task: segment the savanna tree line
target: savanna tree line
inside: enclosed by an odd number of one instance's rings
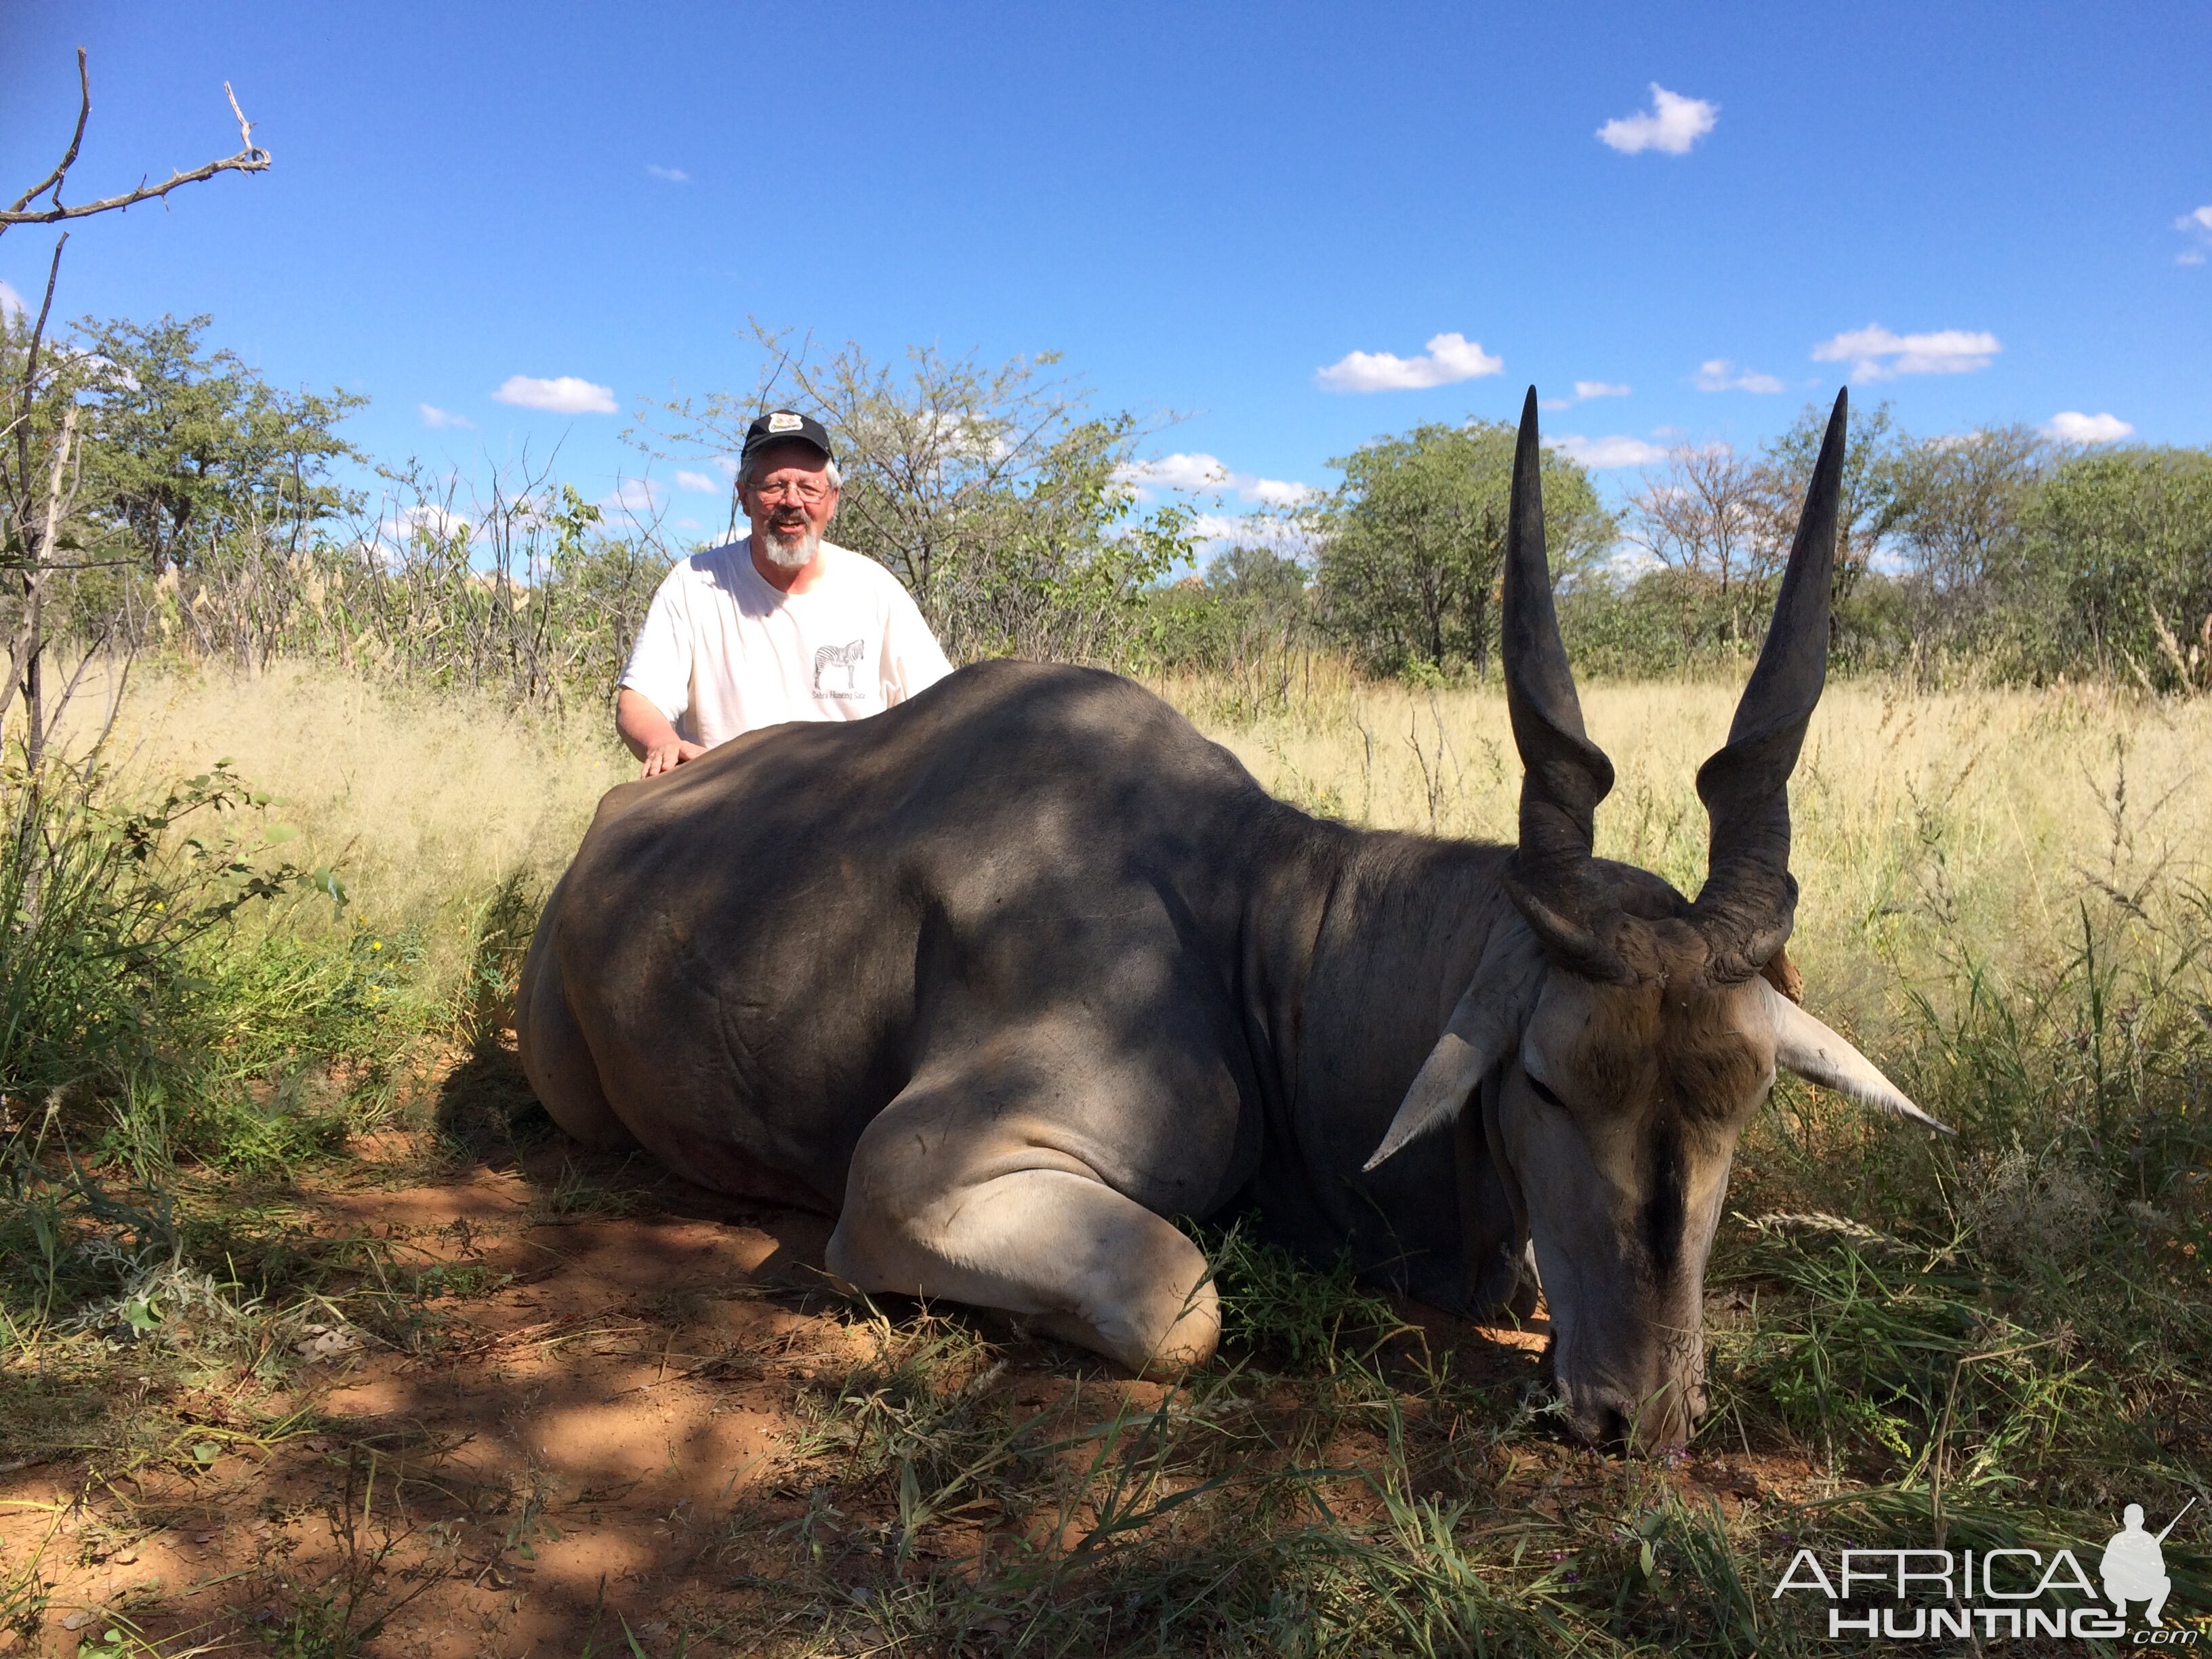
[[[255,668],[299,656],[428,684],[495,687],[530,702],[604,696],[668,562],[740,527],[733,518],[680,538],[639,488],[626,508],[594,504],[526,463],[469,494],[416,465],[378,465],[344,435],[356,395],[282,389],[207,339],[207,319],[52,324],[9,457],[19,520],[58,507],[40,601],[46,630],[70,653],[169,650]],[[1484,677],[1493,662],[1512,429],[1500,422],[1421,425],[1343,456],[1334,495],[1273,514],[1262,535],[1194,563],[1190,509],[1145,499],[1137,453],[1157,429],[1127,411],[1103,412],[1050,356],[991,366],[921,348],[885,363],[852,346],[822,353],[763,330],[758,385],[642,409],[632,426],[641,471],[734,452],[744,422],[767,401],[809,406],[840,434],[848,477],[836,535],[886,563],[911,589],[957,659],[1007,653],[1152,670],[1218,667],[1283,647],[1344,651],[1366,672],[1431,682]],[[2212,453],[2191,449],[2067,447],[2019,426],[1915,438],[1882,406],[1856,419],[1836,578],[1836,649],[1845,664],[2020,681],[2111,675],[2163,692],[2204,687],[2212,626]],[[1753,651],[1762,633],[1820,427],[1811,410],[1759,451],[1682,444],[1616,509],[1566,453],[1547,452],[1547,514],[1571,646],[1595,671],[1631,676],[1718,666]],[[23,380],[34,319],[19,313],[0,324],[0,375]],[[26,595],[16,583],[3,626],[20,635]]]
[[[174,651],[254,671],[281,657],[307,657],[420,683],[495,687],[532,703],[607,695],[660,576],[682,553],[743,530],[735,517],[679,538],[642,482],[595,504],[529,461],[494,475],[475,493],[412,462],[381,465],[347,439],[343,422],[362,400],[347,392],[285,392],[207,339],[208,319],[81,323],[45,359],[21,431],[29,447],[51,454],[69,426],[71,482],[44,585],[46,635],[70,653]],[[763,332],[769,370],[763,386],[641,410],[632,431],[645,477],[662,457],[734,456],[740,429],[763,399],[819,407],[839,435],[847,483],[836,536],[882,560],[909,586],[956,659],[1003,654],[1129,664],[1146,662],[1158,580],[1191,556],[1187,507],[1141,502],[1128,469],[1147,431],[1129,414],[1102,415],[1049,356],[990,368],[920,349],[893,368],[850,349],[814,358]],[[0,319],[0,373],[22,380],[31,342],[21,316]]]

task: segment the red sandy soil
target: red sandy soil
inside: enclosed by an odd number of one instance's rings
[[[392,1185],[428,1141],[390,1134],[358,1147],[343,1189],[307,1192],[317,1233],[384,1239],[395,1259],[475,1265],[497,1289],[430,1304],[441,1328],[414,1353],[375,1343],[306,1368],[286,1397],[257,1399],[252,1414],[216,1392],[184,1401],[184,1416],[209,1430],[265,1426],[199,1471],[182,1459],[148,1463],[131,1477],[94,1482],[84,1464],[52,1461],[0,1474],[0,1574],[17,1566],[51,1523],[43,1571],[55,1584],[44,1631],[30,1643],[0,1634],[0,1653],[100,1651],[117,1612],[161,1651],[266,1651],[302,1602],[357,1594],[356,1626],[386,1613],[382,1631],[357,1650],[380,1656],[627,1654],[626,1626],[646,1653],[669,1653],[684,1629],[695,1655],[737,1651],[711,1638],[717,1607],[748,1574],[775,1577],[781,1542],[759,1521],[802,1513],[806,1494],[781,1457],[798,1425],[797,1397],[813,1381],[832,1383],[871,1351],[865,1331],[822,1287],[823,1218],[731,1202],[641,1169],[596,1165],[557,1136],[507,1169],[469,1168],[417,1185]],[[1000,1383],[1019,1407],[1106,1416],[1118,1399],[1146,1409],[1162,1393],[1073,1350],[987,1324],[1008,1366]],[[1543,1346],[1541,1331],[1482,1331],[1412,1308],[1407,1312],[1471,1363],[1523,1375]],[[1556,1515],[1561,1498],[1601,1474],[1590,1456],[1540,1447],[1528,1474],[1529,1506]],[[1798,1472],[1747,1458],[1691,1471],[1731,1504]],[[549,1218],[548,1200],[580,1166],[635,1213]],[[296,1430],[270,1439],[265,1425],[289,1409],[307,1414]],[[757,1523],[732,1534],[726,1517],[742,1500]],[[331,1517],[353,1516],[350,1546]]]

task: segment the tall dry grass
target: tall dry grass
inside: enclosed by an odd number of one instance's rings
[[[1792,790],[1800,919],[1793,949],[1820,1009],[1877,1045],[1897,1032],[1916,994],[1936,1001],[1972,968],[2002,981],[2040,979],[2081,941],[2081,905],[2120,895],[2152,910],[2171,892],[2205,885],[2212,845],[2212,702],[2160,701],[2103,687],[1936,692],[1871,680],[1832,685],[1815,718]],[[521,716],[489,696],[410,692],[307,666],[281,665],[255,679],[216,671],[140,674],[127,692],[110,744],[127,782],[151,787],[228,757],[302,833],[306,861],[337,866],[361,918],[418,933],[434,965],[458,965],[477,907],[511,875],[541,890],[566,864],[600,793],[633,772],[598,714]],[[1372,825],[1498,840],[1513,836],[1520,776],[1501,693],[1360,684],[1324,660],[1259,690],[1215,678],[1167,681],[1157,688],[1242,759],[1267,788],[1311,810]],[[1729,683],[1588,687],[1583,698],[1590,733],[1614,761],[1619,782],[1597,816],[1600,853],[1650,868],[1693,895],[1704,874],[1707,823],[1693,786],[1697,767],[1723,742],[1739,688]]]
[[[489,896],[513,875],[541,892],[568,863],[600,794],[635,771],[607,723],[580,715],[521,714],[492,695],[415,692],[307,665],[280,663],[252,678],[216,668],[137,674],[127,687],[108,744],[124,793],[142,794],[228,757],[240,775],[273,796],[271,815],[300,830],[295,861],[334,866],[349,891],[351,914],[375,927],[414,935],[434,975],[443,981],[465,965],[475,920]],[[96,687],[84,700],[87,719],[101,706]]]
[[[2212,702],[2161,701],[2099,686],[1931,693],[1887,681],[1832,684],[1814,721],[1792,787],[1793,866],[1802,889],[1793,956],[1805,970],[1815,1006],[1878,1042],[1896,1033],[1916,993],[1943,1005],[1947,989],[1973,969],[2006,982],[2041,980],[2081,943],[2083,903],[2109,909],[2118,894],[2154,917],[2175,893],[2204,887],[2212,848]],[[1162,688],[1274,792],[1306,806],[1373,825],[1505,841],[1514,836],[1521,775],[1501,692],[1364,685],[1331,673],[1306,690],[1289,684],[1262,714],[1200,681]],[[1656,871],[1692,896],[1704,878],[1708,821],[1693,785],[1698,767],[1723,742],[1740,688],[1732,683],[1593,685],[1583,693],[1588,729],[1614,762],[1619,780],[1596,816],[1599,853]]]

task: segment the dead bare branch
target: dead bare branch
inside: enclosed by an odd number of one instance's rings
[[[228,81],[223,88],[240,127],[243,148],[239,152],[191,169],[174,171],[167,180],[153,185],[143,180],[137,188],[88,203],[64,204],[61,193],[70,170],[77,159],[91,105],[86,51],[78,49],[82,103],[72,140],[55,169],[0,214],[0,234],[13,225],[55,223],[122,210],[151,200],[164,198],[176,188],[209,179],[228,171],[246,173],[265,171],[271,164],[270,153],[252,143],[252,124],[246,119]],[[50,205],[33,210],[28,204],[41,195],[49,195]]]
[[[18,446],[18,476],[27,483],[34,476],[29,453],[30,416],[36,398],[38,364],[45,332],[50,316],[58,279],[58,264],[70,233],[64,232],[56,241],[40,313],[27,343],[23,373],[18,387],[15,412],[9,428]]]
[[[0,412],[0,521],[6,525],[6,568],[21,608],[11,628],[0,691],[0,719],[21,696],[26,708],[23,750],[27,768],[37,773],[50,731],[76,690],[88,665],[112,635],[112,619],[63,688],[60,698],[50,709],[43,693],[49,582],[62,572],[89,569],[112,561],[82,556],[88,550],[68,537],[82,482],[83,457],[78,430],[82,408],[71,387],[47,383],[41,356],[64,361],[64,350],[45,351],[61,255],[70,233],[58,235],[39,315],[25,337],[23,367]],[[81,104],[70,139],[52,170],[0,214],[0,234],[13,225],[58,223],[125,209],[227,172],[257,173],[270,167],[270,155],[253,142],[252,129],[228,81],[223,87],[243,147],[234,155],[173,173],[167,179],[87,203],[64,201],[64,188],[81,154],[91,107],[88,53],[77,49]],[[33,418],[51,400],[60,417],[51,434],[40,434]],[[80,556],[56,558],[66,548]],[[50,443],[51,455],[37,453]]]
[[[30,201],[51,187],[57,191],[77,157],[88,118],[90,102],[87,50],[81,46],[77,51],[81,89],[81,107],[72,137],[61,160],[45,179],[27,191],[13,204],[10,211],[20,211],[27,208]]]

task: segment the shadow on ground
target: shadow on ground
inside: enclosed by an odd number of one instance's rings
[[[362,1266],[289,1385],[252,1403],[211,1389],[179,1407],[206,1437],[117,1475],[63,1458],[0,1477],[0,1500],[56,1521],[43,1571],[54,1584],[40,1642],[58,1654],[93,1647],[109,1627],[137,1631],[164,1653],[214,1639],[289,1653],[421,1655],[627,1653],[756,1651],[764,1596],[801,1564],[822,1570],[816,1523],[825,1512],[854,1529],[874,1508],[900,1512],[896,1486],[839,1486],[824,1403],[913,1330],[953,1331],[943,1351],[986,1356],[978,1386],[1073,1431],[1105,1416],[1158,1409],[1166,1393],[996,1316],[846,1304],[821,1273],[826,1218],[733,1201],[688,1184],[647,1160],[595,1154],[561,1135],[532,1098],[510,1048],[488,1042],[457,1060],[436,1089],[432,1131],[378,1137],[296,1197],[317,1239],[356,1243]],[[1510,1394],[1524,1389],[1538,1365],[1539,1336],[1471,1330],[1420,1314],[1425,1362],[1446,1351]],[[911,1547],[945,1559],[965,1547],[949,1531]],[[1364,1443],[1347,1441],[1314,1451],[1357,1462]]]

